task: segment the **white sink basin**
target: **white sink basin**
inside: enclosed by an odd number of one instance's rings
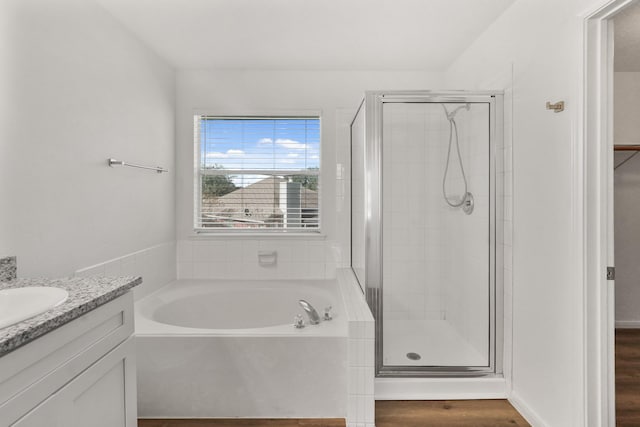
[[[17,323],[44,312],[62,303],[68,298],[68,293],[66,290],[54,287],[25,287],[0,290],[0,329]]]

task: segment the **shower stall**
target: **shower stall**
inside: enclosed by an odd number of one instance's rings
[[[376,320],[376,377],[487,376],[501,373],[501,327],[496,323],[501,303],[502,247],[496,244],[496,220],[502,211],[500,170],[502,159],[496,152],[501,143],[502,94],[495,92],[459,92],[396,91],[392,92],[368,92],[351,125],[352,267]]]

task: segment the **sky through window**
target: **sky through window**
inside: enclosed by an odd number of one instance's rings
[[[320,167],[320,120],[316,118],[284,118],[252,119],[218,118],[206,118],[201,121],[201,168],[206,169],[211,168],[233,170],[263,170],[268,171],[316,169]]]

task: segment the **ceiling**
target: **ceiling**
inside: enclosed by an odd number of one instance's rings
[[[640,72],[640,2],[635,2],[634,4],[626,8],[620,13],[614,17],[614,32],[615,36],[614,43],[614,70],[621,72]]]
[[[442,71],[470,45],[514,0],[97,0],[102,6],[173,66],[182,69],[212,68],[217,69],[329,69],[339,70],[372,69],[386,70],[413,69]]]

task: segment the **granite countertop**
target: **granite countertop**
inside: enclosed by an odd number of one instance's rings
[[[40,278],[31,279],[19,278],[8,282],[0,283],[0,289],[6,289],[33,286],[50,286],[68,290],[69,298],[61,304],[36,316],[10,326],[0,329],[0,357],[33,340],[47,333],[116,298],[142,282],[142,277],[75,277],[58,279]]]

